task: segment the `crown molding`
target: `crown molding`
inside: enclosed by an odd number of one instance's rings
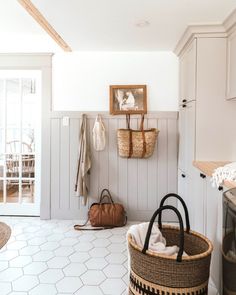
[[[209,24],[205,25],[189,25],[183,34],[176,46],[174,50],[174,52],[177,56],[181,55],[182,52],[186,44],[190,43],[193,38],[198,37],[225,37],[226,35],[225,29],[223,25],[221,24]]]
[[[191,42],[193,38],[202,37],[227,37],[233,31],[236,26],[236,8],[226,19],[222,24],[217,23],[209,24],[189,25],[184,32],[182,36],[178,42],[174,50],[174,53],[178,56],[180,56],[184,49],[186,45],[190,43]]]
[[[224,25],[226,32],[227,30],[228,35],[231,34],[233,28],[234,29],[236,25],[236,8],[225,20],[223,23],[223,27]]]

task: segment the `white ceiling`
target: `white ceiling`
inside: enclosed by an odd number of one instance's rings
[[[59,47],[56,44],[48,35],[32,18],[23,8],[16,0],[0,0],[0,52],[49,52],[60,51]]]
[[[100,50],[127,51],[173,50],[188,24],[222,23],[227,16],[236,8],[236,0],[31,0],[70,47],[74,50]],[[57,45],[24,9],[16,0],[0,0],[0,52],[29,51],[27,52],[44,51],[60,51]],[[135,24],[141,21],[148,21],[150,25],[139,29]]]
[[[72,48],[74,50],[140,50],[144,51],[153,50],[173,50],[188,24],[204,23],[222,23],[236,6],[236,0],[68,0],[31,0],[43,14],[54,28]],[[143,20],[150,22],[150,26],[141,28],[135,26],[136,23]]]

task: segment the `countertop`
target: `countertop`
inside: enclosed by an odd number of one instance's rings
[[[222,162],[202,161],[194,161],[193,163],[193,167],[194,166],[200,170],[201,172],[210,177],[211,177],[214,171],[214,170],[227,164],[231,162]],[[236,182],[225,181],[224,184],[224,186],[230,189],[231,188],[235,188],[236,186]]]

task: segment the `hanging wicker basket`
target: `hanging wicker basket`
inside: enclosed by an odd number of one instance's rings
[[[208,294],[208,284],[211,255],[213,248],[211,243],[207,238],[200,234],[191,230],[190,229],[187,207],[182,199],[177,194],[169,194],[163,198],[160,207],[152,216],[147,233],[144,248],[142,249],[136,245],[131,236],[128,236],[128,244],[130,256],[130,274],[129,295],[133,294],[154,295],[158,294],[163,295],[203,295]],[[159,213],[159,227],[167,242],[167,246],[175,245],[179,245],[179,251],[177,257],[160,254],[147,250],[153,224],[155,219]],[[172,206],[163,206],[164,201],[171,196],[175,196],[181,201],[184,206],[187,226],[185,231],[184,231],[182,218],[178,210]],[[161,221],[161,212],[168,209],[173,210],[178,216],[180,227],[170,226],[162,226]],[[187,252],[188,256],[183,256],[183,251]]]
[[[148,129],[144,129],[143,125],[144,123],[144,115],[142,115],[140,130],[134,130],[130,128],[130,115],[127,115],[126,120],[127,118],[127,129],[118,129],[117,132],[118,151],[120,157],[129,158],[146,158],[151,157],[154,151],[157,138],[159,131],[155,128]]]

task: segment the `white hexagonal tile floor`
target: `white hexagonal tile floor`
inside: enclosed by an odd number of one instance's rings
[[[4,221],[12,227],[12,236],[6,247],[0,249],[0,295],[81,295],[126,294],[127,284],[128,284],[127,275],[126,233],[128,226],[121,229],[117,229],[97,231],[75,231],[72,226],[77,222],[70,220],[50,220],[46,221],[33,217],[1,217],[1,221]]]
[[[46,271],[39,275],[39,279],[41,283],[55,284],[57,282],[61,280],[64,276],[64,275],[61,269],[47,269]]]
[[[88,271],[84,273],[81,277],[82,282],[87,285],[100,285],[106,278],[103,272],[102,271],[94,270],[88,270]]]

